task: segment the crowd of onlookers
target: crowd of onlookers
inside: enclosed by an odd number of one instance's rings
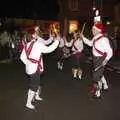
[[[113,52],[115,56],[120,56],[120,28],[117,26],[115,26],[112,31],[109,35],[110,42],[113,49]]]
[[[17,56],[19,51],[18,49],[18,46],[20,42],[21,39],[20,32],[19,30],[13,30],[13,32],[9,32],[8,30],[2,30],[0,33],[0,59],[1,61],[5,60],[3,61],[7,60],[8,62],[8,60],[19,59],[17,57],[19,56]]]

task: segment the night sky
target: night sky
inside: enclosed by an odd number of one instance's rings
[[[59,7],[57,1],[58,0],[3,0],[2,2],[1,0],[0,13],[0,17],[9,17],[22,18],[26,18],[43,19],[54,20],[54,19],[56,20],[58,16],[59,11]],[[117,2],[120,1],[120,0],[104,0],[106,1],[103,0],[103,4],[113,4],[113,2],[119,3]],[[86,0],[87,2],[89,0]],[[85,1],[83,0],[80,1]],[[80,6],[83,7],[85,6]]]
[[[3,0],[5,1],[1,4],[3,8],[0,8],[0,16],[5,17],[19,17],[28,18],[43,19],[48,19],[52,20],[53,19],[57,19],[58,14],[59,10],[59,7],[57,2],[56,1],[56,0],[29,0],[30,1],[23,0],[25,1],[21,0],[16,1],[18,0],[14,1],[16,2],[10,2],[12,1],[8,2],[7,0]]]

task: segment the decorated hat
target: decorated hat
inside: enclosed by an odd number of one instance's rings
[[[104,32],[105,28],[104,30],[104,27],[102,23],[97,23],[95,25],[94,23],[93,29],[94,27],[97,31],[101,32]]]

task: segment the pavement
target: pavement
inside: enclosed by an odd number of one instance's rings
[[[65,65],[63,70],[61,71],[58,70],[56,64],[57,64],[55,55],[48,55],[44,57],[45,61],[44,60],[45,67],[45,72],[43,76],[42,77],[42,89],[41,96],[44,100],[40,102],[37,101],[33,104],[35,104],[36,108],[35,110],[30,110],[25,107],[26,97],[27,97],[28,81],[26,80],[25,69],[24,71],[24,66],[21,62],[1,63],[0,64],[0,120],[120,120],[120,74],[106,69],[105,74],[105,78],[106,76],[109,86],[109,90],[106,92],[102,92],[101,99],[93,99],[89,96],[88,89],[89,85],[91,84],[92,74],[91,70],[92,68],[91,64],[83,62],[81,64],[84,72],[83,75],[83,79],[81,80],[73,80],[71,74],[71,70],[70,61],[68,60],[65,61]]]

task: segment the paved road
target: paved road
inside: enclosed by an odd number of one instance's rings
[[[107,75],[107,79],[109,82],[109,91],[107,92],[103,92],[102,94],[102,98],[98,100],[95,100],[91,99],[88,93],[88,87],[91,82],[91,65],[89,64],[83,63],[82,66],[84,71],[83,80],[77,80],[79,81],[72,80],[71,73],[71,68],[69,62],[69,61],[64,62],[66,63],[64,68],[63,71],[61,71],[57,70],[55,57],[51,57],[53,58],[50,58],[45,61],[46,68],[45,77],[44,75],[42,79],[43,86],[41,95],[44,99],[44,101],[40,102],[35,102],[35,104],[37,108],[36,110],[30,110],[24,107],[26,101],[26,97],[28,81],[25,79],[24,68],[23,64],[18,63],[4,64],[0,64],[0,120],[120,120],[120,74],[119,74],[109,71],[106,70],[105,75],[106,77]]]

